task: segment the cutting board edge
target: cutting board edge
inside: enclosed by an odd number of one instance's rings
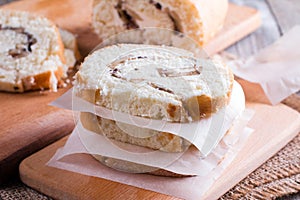
[[[252,165],[247,165],[251,167],[249,167],[245,169],[238,169],[238,172],[245,174],[245,176],[241,177],[235,176],[237,177],[233,177],[230,181],[233,183],[227,182],[226,186],[220,187],[219,187],[209,194],[210,190],[203,198],[203,200],[218,199],[232,188],[250,174],[260,167],[263,163],[267,161],[271,158],[282,149],[294,138],[295,138],[300,131],[300,126],[299,124],[297,129],[296,127],[295,130],[290,134],[283,138],[281,142],[277,143],[274,147],[266,145],[267,146],[268,146],[267,150],[264,151],[266,152],[270,152],[269,154],[262,159],[259,155],[255,155],[257,156],[251,160],[258,160],[261,162],[257,162],[260,164]],[[274,149],[275,147],[275,150],[271,151],[267,151]],[[254,163],[249,161],[248,161],[247,163]],[[247,170],[244,173],[243,170]]]
[[[292,113],[294,114],[295,118],[296,119],[292,122],[290,127],[283,132],[291,132],[288,134],[282,134],[282,136],[287,135],[284,137],[277,138],[277,140],[276,145],[274,141],[267,143],[264,148],[268,148],[263,152],[272,152],[269,150],[273,150],[272,153],[268,153],[268,155],[261,158],[262,157],[262,153],[258,155],[251,159],[254,160],[260,160],[259,164],[260,163],[264,163],[265,162],[277,153],[282,149],[294,138],[300,133],[300,113],[294,109],[284,104],[281,103],[276,106],[280,106]],[[212,193],[210,189],[204,196],[204,199],[210,200],[211,199],[217,199],[219,198],[233,187],[238,183],[243,180],[243,177],[232,177],[234,181],[228,182],[227,183],[225,187],[219,187],[213,192]],[[253,165],[253,163],[251,169],[250,167],[246,168],[247,172],[247,173],[244,174],[249,174],[256,170],[262,164]],[[254,105],[257,103],[253,102],[248,102],[247,105]],[[236,169],[240,172],[238,173],[243,173],[243,169]],[[254,162],[250,160],[249,160],[246,163],[250,164]]]
[[[67,190],[61,190],[61,187],[57,185],[54,182],[54,187],[52,188],[56,192],[49,192],[49,190],[50,189],[41,187],[43,183],[41,179],[41,174],[37,173],[35,177],[30,177],[26,174],[33,174],[37,171],[31,166],[30,161],[32,159],[34,159],[35,155],[42,152],[43,151],[47,151],[48,148],[55,149],[52,154],[51,157],[55,154],[56,150],[63,146],[67,140],[69,136],[65,136],[65,137],[43,149],[28,157],[22,161],[19,167],[21,181],[30,187],[55,199],[64,199],[66,198],[60,198],[67,195],[66,199],[71,200],[77,200],[78,196],[72,192],[70,192]],[[140,191],[145,191],[154,195],[158,194],[166,197],[166,199],[164,200],[179,200],[179,198],[174,197],[164,194],[149,190],[130,185],[128,185],[114,181],[102,178],[92,177],[94,178],[103,180],[103,181],[112,183],[119,185],[125,186],[131,188],[131,190]],[[68,173],[77,175],[82,176],[87,176],[70,171],[66,171]],[[55,170],[61,171],[65,171],[61,169],[55,168]],[[44,167],[48,167],[52,168],[50,166],[46,166],[46,162],[43,166]]]
[[[246,9],[253,12],[251,17],[244,21],[242,25],[238,27],[243,27],[239,32],[239,34],[238,34],[231,32],[225,32],[226,38],[230,38],[232,39],[228,39],[224,42],[223,40],[223,45],[219,45],[220,43],[221,42],[217,40],[222,40],[221,37],[216,36],[213,41],[209,42],[208,44],[204,46],[204,48],[208,55],[213,55],[217,53],[225,50],[231,46],[235,44],[244,38],[248,37],[251,33],[255,32],[262,24],[262,20],[261,15],[259,11],[251,7],[245,6],[236,5],[232,3],[229,3],[229,6],[240,7]],[[240,32],[244,32],[241,35]],[[237,29],[237,27],[234,28]]]

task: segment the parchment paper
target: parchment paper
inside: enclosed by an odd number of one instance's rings
[[[107,119],[111,119],[120,122],[136,126],[174,134],[184,138],[190,142],[201,152],[203,156],[207,156],[217,144],[234,122],[241,114],[245,108],[245,99],[243,91],[240,85],[236,82],[234,82],[231,98],[229,105],[215,113],[209,118],[189,123],[174,123],[161,120],[156,120],[133,116],[123,113],[115,111],[112,111],[103,107],[92,104],[74,95],[71,98],[71,90],[53,102],[52,101],[51,105],[62,108],[74,110],[72,111],[90,112]]]
[[[299,48],[300,44],[300,26],[298,25],[293,28],[289,31],[272,45],[262,50],[255,55],[249,58],[244,61],[240,60],[231,61],[229,64],[233,71],[235,75],[253,83],[259,83],[264,91],[265,94],[273,105],[278,103],[290,95],[300,90],[300,52]]]
[[[222,173],[230,164],[247,140],[252,131],[252,129],[246,127],[241,130],[238,122],[236,127],[228,134],[224,136],[222,140],[214,150],[204,159],[198,154],[199,157],[191,151],[187,151],[186,153],[189,158],[194,158],[190,160],[184,160],[184,156],[180,157],[176,163],[167,167],[168,170],[177,172],[176,166],[181,164],[196,172],[201,168],[204,172],[200,172],[198,176],[185,178],[179,178],[161,177],[144,174],[137,174],[122,172],[106,167],[92,157],[82,143],[77,131],[77,127],[72,133],[65,146],[57,151],[47,165],[50,166],[90,176],[99,177],[145,189],[186,199],[199,199],[203,196]],[[246,122],[251,116],[251,112],[249,113],[245,113],[240,120]]]

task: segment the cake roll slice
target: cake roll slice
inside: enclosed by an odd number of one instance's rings
[[[50,88],[51,90],[56,91],[62,77],[65,77],[68,67],[65,63],[64,48],[58,29],[51,21],[43,17],[34,16],[26,12],[14,11],[0,10],[0,90],[12,92],[22,92],[30,90],[41,90]]]
[[[103,48],[94,52],[85,59],[75,77],[75,83],[74,87],[75,95],[88,101],[96,105],[107,108],[111,110],[151,119],[156,119],[174,122],[186,123],[210,117],[214,113],[226,106],[229,102],[233,84],[233,75],[230,69],[219,60],[194,59],[191,53],[177,48],[171,47],[148,45],[120,44]],[[102,134],[109,138],[123,142],[169,152],[182,152],[191,144],[181,137],[168,133],[142,128],[132,125],[125,124],[114,120],[105,119],[90,113],[82,113],[81,121],[84,127],[95,132]]]
[[[93,9],[92,24],[95,31],[102,40],[103,40],[113,35],[127,30],[140,28],[151,27],[165,28],[183,33],[192,38],[201,45],[203,45],[210,41],[223,26],[228,7],[228,0],[94,0]],[[168,37],[165,35],[157,35],[157,40],[166,38],[158,38],[161,37]],[[145,39],[150,35],[144,34]]]
[[[79,96],[97,105],[105,107],[109,109],[137,116],[174,122],[187,122],[201,119],[209,116],[225,106],[229,103],[233,82],[233,75],[230,69],[219,60],[195,59],[187,51],[172,47],[166,47],[150,45],[120,44],[103,48],[94,52],[85,59],[76,75],[75,88]]]
[[[115,140],[122,142],[145,147],[156,150],[173,153],[186,151],[185,150],[192,144],[180,136],[177,136],[170,133],[164,132],[143,128],[136,126],[123,123],[108,119],[102,118],[91,113],[83,112],[80,115],[81,122],[85,129],[92,131],[96,133],[101,134],[110,139]]]

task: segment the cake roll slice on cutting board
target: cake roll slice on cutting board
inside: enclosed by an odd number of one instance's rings
[[[79,71],[76,75],[76,79],[74,87],[76,95],[94,104],[116,111],[136,116],[153,119],[164,120],[171,122],[177,122],[186,123],[199,120],[210,117],[214,113],[226,106],[229,102],[233,84],[233,75],[229,68],[219,60],[196,59],[191,56],[192,54],[184,50],[172,47],[166,47],[147,45],[120,44],[100,49],[87,57],[81,66]],[[145,129],[103,118],[94,116],[85,115],[82,120],[84,127],[94,127],[95,131],[101,133],[100,128],[107,137],[124,142],[170,152],[179,152],[184,150],[188,143],[184,139],[169,133],[165,133],[153,130]],[[96,123],[96,128],[92,125]]]
[[[56,91],[62,77],[65,77],[68,67],[65,63],[64,48],[58,29],[53,23],[46,18],[32,15],[26,12],[1,10],[0,11],[0,90],[12,92],[22,92],[30,90],[41,90],[50,88],[51,90]]]
[[[103,40],[115,34],[122,32],[126,30],[149,27],[155,27],[169,29],[183,33],[193,39],[201,45],[203,45],[210,41],[223,26],[225,18],[227,14],[228,4],[228,0],[94,0],[93,7],[92,25],[95,31],[102,40]],[[161,35],[157,38],[164,39],[159,37],[169,37],[166,35]],[[147,34],[143,35],[146,39]]]

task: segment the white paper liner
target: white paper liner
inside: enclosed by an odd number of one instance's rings
[[[247,111],[239,118],[239,122],[237,123],[229,134],[225,135],[221,141],[213,151],[204,159],[198,154],[193,154],[193,151],[188,151],[174,163],[170,166],[163,168],[171,171],[181,173],[184,166],[186,170],[197,172],[199,175],[194,177],[182,178],[159,177],[157,176],[142,174],[135,174],[122,172],[106,167],[92,157],[83,145],[81,141],[76,128],[71,135],[63,148],[60,148],[47,164],[49,166],[74,172],[90,176],[93,176],[110,180],[145,189],[150,190],[185,199],[199,199],[203,196],[222,173],[230,164],[240,150],[244,145],[253,130],[242,125],[247,123],[254,113]],[[190,161],[183,158],[186,156]]]
[[[145,148],[134,145],[126,144],[119,142],[113,142],[102,135],[96,134],[83,128],[80,122],[79,122],[76,127],[75,131],[78,135],[86,149],[90,154],[94,154],[113,158],[123,160],[167,170],[175,173],[187,175],[202,175],[208,172],[206,171],[211,169],[213,163],[209,163],[209,165],[204,165],[198,166],[199,160],[203,157],[197,149],[193,147],[189,148],[186,152],[180,153],[168,153],[160,151],[148,150]],[[242,132],[245,126],[248,122],[252,116],[251,112],[244,112],[242,116],[236,121],[232,129],[237,133]],[[227,147],[223,147],[220,145],[213,153],[208,155],[208,160],[212,159],[212,157],[221,160],[225,155],[228,149]],[[234,144],[233,140],[229,140],[227,144]]]
[[[234,121],[242,113],[245,108],[245,99],[243,91],[240,85],[236,82],[234,82],[230,101],[229,105],[219,111],[208,118],[189,123],[174,123],[161,120],[156,120],[150,119],[129,115],[128,114],[110,110],[106,108],[92,104],[74,95],[71,98],[71,91],[68,92],[50,104],[50,105],[75,111],[88,112],[93,113],[101,117],[136,126],[174,134],[184,138],[190,142],[201,152],[203,156],[207,156],[218,143],[227,131],[232,125]]]
[[[249,58],[244,61],[233,61],[233,63],[229,63],[235,75],[236,75],[248,81],[260,84],[265,94],[273,105],[278,103],[290,95],[300,90],[300,53],[299,49],[300,43],[300,26],[298,25],[293,28],[289,31],[272,45],[264,49],[257,54]]]

